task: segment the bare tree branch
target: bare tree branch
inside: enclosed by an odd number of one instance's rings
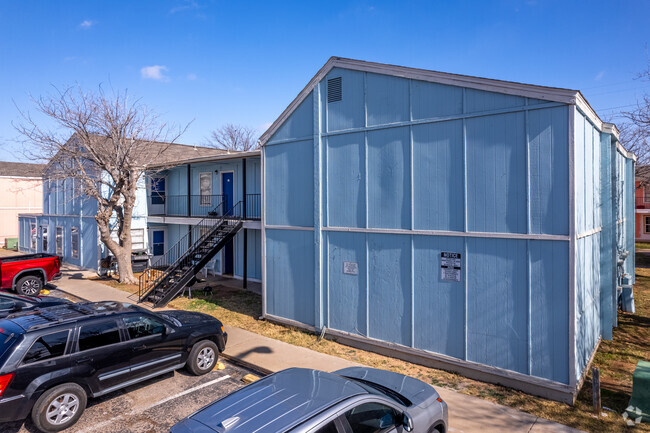
[[[230,124],[226,124],[212,132],[210,137],[207,141],[206,146],[229,151],[247,151],[254,150],[259,148],[258,137],[257,131],[245,126]]]
[[[126,92],[114,92],[108,96],[100,86],[98,92],[85,92],[78,86],[62,90],[56,89],[53,95],[32,98],[36,112],[53,121],[58,128],[53,130],[42,127],[42,123],[32,118],[29,112],[20,112],[23,122],[14,126],[24,139],[27,158],[49,161],[44,173],[45,180],[62,184],[72,183],[77,195],[97,200],[98,208],[95,218],[98,224],[101,240],[118,260],[120,282],[136,283],[131,266],[131,218],[136,199],[137,181],[153,163],[160,168],[162,155],[187,127],[173,134],[170,127],[137,99],[132,100]],[[111,238],[111,223],[117,219],[118,243]]]

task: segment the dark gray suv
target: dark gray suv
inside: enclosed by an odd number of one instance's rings
[[[181,421],[171,428],[171,433],[251,433],[255,432],[274,433],[399,433],[403,432],[424,433],[447,433],[447,406],[432,386],[413,378],[392,372],[362,367],[353,367],[330,373],[314,370],[294,368],[284,370],[261,379],[211,404]]]

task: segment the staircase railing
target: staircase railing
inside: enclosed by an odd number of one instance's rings
[[[188,257],[196,247],[205,241],[208,236],[210,236],[215,227],[220,226],[224,221],[236,220],[238,221],[242,219],[242,211],[241,202],[239,202],[229,209],[222,212],[225,206],[225,202],[222,202],[210,212],[210,216],[203,219],[193,226],[190,231],[165,252],[165,254],[154,262],[140,275],[138,293],[139,302],[143,302],[143,297],[154,287],[166,278],[170,272],[174,270],[176,266]],[[218,214],[223,215],[219,218],[214,218]]]

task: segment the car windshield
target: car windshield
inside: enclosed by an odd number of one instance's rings
[[[365,389],[370,393],[381,396],[390,398],[398,403],[408,407],[412,406],[412,402],[405,397],[398,393],[388,388],[374,382],[369,381],[357,378],[345,376],[345,378],[355,382],[361,386]]]
[[[159,316],[168,321],[174,324],[179,327],[182,326],[181,322],[179,321],[175,318],[169,315],[162,313],[158,313]]]

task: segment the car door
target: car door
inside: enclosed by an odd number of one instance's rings
[[[120,328],[117,319],[112,317],[78,323],[77,330],[76,349],[71,358],[71,364],[76,376],[84,378],[94,395],[107,393],[119,388],[131,378],[130,371],[130,364],[133,353]]]
[[[28,390],[30,386],[43,380],[50,380],[45,376],[55,377],[66,374],[70,366],[70,362],[69,358],[66,354],[69,343],[71,340],[70,336],[72,332],[70,328],[59,328],[52,330],[45,330],[38,335],[32,340],[17,366],[12,386],[16,389]]]
[[[184,335],[157,316],[143,312],[124,316],[122,319],[132,352],[131,365],[131,376],[136,379],[140,379],[157,374],[163,371],[169,371],[180,367],[184,346]]]

